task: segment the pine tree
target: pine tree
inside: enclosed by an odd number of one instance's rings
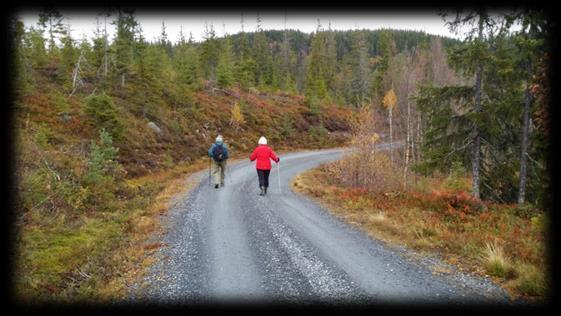
[[[259,87],[264,87],[271,84],[272,64],[272,58],[268,43],[267,38],[264,32],[261,27],[261,20],[258,14],[257,19],[257,29],[254,35],[253,47],[252,51],[253,55],[253,59],[256,65],[254,75],[255,73],[255,81]]]
[[[42,28],[48,30],[48,35],[49,41],[48,50],[49,54],[57,53],[57,46],[55,40],[60,36],[65,35],[65,29],[63,23],[64,18],[58,10],[54,8],[48,8],[42,10],[39,14],[39,18],[38,23]]]
[[[471,139],[472,147],[471,167],[472,175],[472,195],[479,200],[480,196],[481,166],[481,133],[482,123],[481,117],[484,110],[483,101],[483,73],[485,61],[489,58],[488,45],[484,37],[485,30],[492,32],[494,22],[484,10],[479,10],[463,16],[458,12],[454,20],[448,23],[451,29],[456,31],[462,26],[476,21],[477,27],[471,29],[466,38],[466,45],[461,49],[454,51],[451,57],[451,61],[458,68],[463,68],[467,74],[475,74],[473,114],[471,115],[472,125]]]
[[[12,19],[10,25],[10,33],[13,39],[12,58],[12,70],[10,73],[10,79],[14,82],[13,87],[17,94],[22,93],[26,91],[31,81],[30,66],[27,59],[24,40],[26,35],[25,32],[25,28],[23,23],[17,19]]]
[[[70,36],[70,32],[69,27],[64,33],[64,35],[61,39],[62,46],[60,52],[61,61],[60,64],[59,79],[63,81],[68,83],[72,74],[75,65],[79,57],[80,53],[76,47],[74,39]]]
[[[218,42],[216,38],[214,28],[212,24],[211,25],[205,24],[205,28],[203,36],[203,42],[200,47],[200,51],[199,55],[201,68],[204,78],[205,78],[211,81],[216,81],[216,69],[218,62],[219,49]]]
[[[183,28],[181,24],[180,29],[178,44],[179,47],[183,46],[187,44],[183,31]]]
[[[329,99],[328,87],[327,58],[327,43],[326,39],[327,35],[322,29],[318,19],[318,26],[316,31],[311,40],[310,48],[309,61],[306,74],[306,97],[309,99],[317,99],[317,101],[321,101]]]
[[[351,94],[353,104],[358,107],[364,103],[369,95],[370,79],[370,70],[368,62],[368,54],[364,32],[360,31],[355,31],[353,35],[353,44],[351,53],[352,55],[352,65]]]
[[[242,31],[239,36],[239,46],[236,63],[235,64],[235,75],[236,81],[240,86],[242,88],[247,90],[255,85],[255,75],[254,73],[256,66],[254,61],[250,54],[249,43],[247,35],[244,31],[243,18],[243,14],[241,18],[241,23]]]
[[[291,80],[290,65],[290,43],[288,35],[288,32],[286,28],[286,12],[284,18],[285,24],[283,33],[282,56],[282,64],[280,69],[280,73],[281,79],[280,86],[283,90],[287,91],[289,88]]]
[[[531,137],[530,132],[530,118],[532,109],[533,97],[531,91],[532,78],[536,71],[535,69],[538,62],[538,56],[543,50],[543,39],[540,39],[540,33],[539,35],[540,21],[544,19],[538,14],[522,13],[518,18],[523,26],[521,30],[516,33],[514,39],[517,49],[517,63],[523,67],[517,68],[521,70],[516,76],[524,81],[524,105],[522,122],[520,163],[519,180],[519,186],[517,200],[518,204],[524,204],[526,201],[526,191],[528,179],[528,162],[530,142]]]
[[[191,42],[192,41],[186,42],[180,41],[180,44],[176,47],[174,55],[174,61],[178,76],[180,82],[186,84],[192,88],[196,86],[200,78],[199,67],[199,60],[196,49]]]
[[[31,27],[28,32],[25,33],[24,38],[24,55],[31,64],[33,68],[37,70],[46,67],[48,60],[47,52],[45,46],[45,40],[43,36],[43,32],[42,30]]]
[[[162,22],[162,31],[160,36],[159,43],[160,47],[164,49],[165,50],[168,57],[172,57],[172,45],[170,41],[168,40],[168,36],[166,32],[165,22],[163,20]]]
[[[162,91],[164,86],[163,81],[162,74],[165,70],[162,69],[161,64],[163,56],[167,56],[163,50],[159,45],[151,45],[147,43],[142,34],[140,29],[134,44],[134,71],[138,79],[137,86],[140,96],[140,113],[144,116],[146,116],[153,110],[152,105],[149,99],[150,96],[156,96],[161,97]]]
[[[217,69],[217,82],[220,87],[228,87],[232,85],[234,80],[233,69],[233,56],[231,46],[231,42],[230,38],[227,38],[222,41]]]
[[[116,73],[120,77],[121,87],[125,86],[127,76],[130,74],[133,63],[133,48],[135,43],[134,40],[135,29],[137,28],[138,24],[134,16],[134,10],[119,10],[117,20],[112,23],[116,25],[117,29],[116,37],[113,44],[114,48]]]
[[[337,64],[338,66],[337,56],[335,34],[331,29],[331,23],[329,23],[328,31],[326,33],[326,43],[325,75],[328,89],[331,95],[335,95],[335,78],[337,74]]]
[[[378,53],[378,57],[372,83],[372,89],[375,95],[379,97],[383,95],[385,91],[391,87],[391,83],[384,82],[392,57],[396,54],[396,46],[392,32],[388,30],[383,30],[379,32],[379,39],[377,43],[378,47],[377,51]]]
[[[94,32],[94,37],[92,38],[93,46],[92,48],[93,52],[90,61],[91,65],[97,70],[96,75],[99,77],[102,73],[103,69],[102,68],[104,62],[105,52],[105,39],[104,34],[101,28],[101,23],[98,16],[96,19],[96,28]]]

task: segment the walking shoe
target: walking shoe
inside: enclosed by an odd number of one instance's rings
[[[268,194],[267,193],[267,187],[264,187],[264,195]]]
[[[215,184],[215,189],[218,189],[219,188],[219,184]]]
[[[265,188],[264,187],[260,187],[261,191],[259,195],[262,196],[266,195],[265,194]]]

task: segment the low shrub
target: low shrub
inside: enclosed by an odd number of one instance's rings
[[[546,295],[547,287],[547,282],[544,273],[538,270],[538,268],[533,265],[527,264],[521,264],[517,266],[518,279],[516,281],[516,287],[520,292],[530,296],[542,296]]]
[[[466,171],[462,163],[458,162],[453,162],[449,176],[446,179],[444,183],[444,187],[450,190],[455,191],[466,191],[470,189],[470,182],[466,180],[466,176],[465,178]]]
[[[124,125],[121,121],[119,111],[117,107],[114,103],[111,97],[104,93],[100,95],[93,95],[86,98],[84,104],[84,111],[93,121],[94,125],[100,129],[104,129],[111,133],[114,138],[120,138],[124,130]]]
[[[360,150],[359,152],[350,154],[344,158],[329,165],[326,168],[335,181],[350,187],[359,187],[367,189],[368,191],[380,194],[401,190],[402,186],[399,178],[394,176],[401,172],[392,164],[388,155],[377,151]]]
[[[538,215],[542,212],[533,205],[531,204],[521,204],[523,205],[518,205],[512,209],[513,213],[517,216],[525,219],[529,219]]]

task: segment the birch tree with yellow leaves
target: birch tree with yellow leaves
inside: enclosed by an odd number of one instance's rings
[[[392,115],[392,111],[393,107],[397,104],[397,97],[395,93],[393,88],[392,87],[385,95],[383,99],[383,106],[387,109],[388,109],[389,120],[390,130],[390,157],[393,164],[393,132]]]

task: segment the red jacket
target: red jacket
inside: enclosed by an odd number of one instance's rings
[[[272,159],[278,163],[279,159],[270,147],[266,145],[258,145],[250,156],[250,160],[253,161],[257,159],[256,165],[256,169],[263,170],[271,170],[271,164],[270,159]]]

